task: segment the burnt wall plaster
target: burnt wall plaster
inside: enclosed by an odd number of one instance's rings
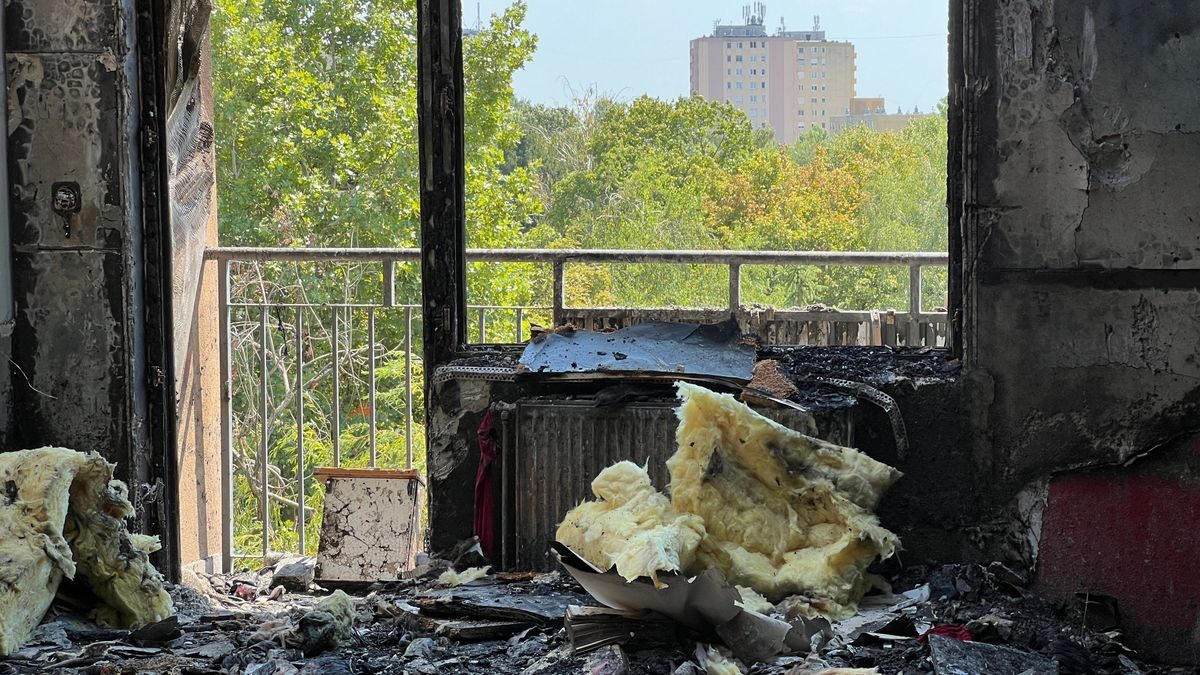
[[[972,276],[964,354],[970,373],[975,449],[987,483],[1003,498],[1050,471],[1128,459],[1193,424],[1200,409],[1200,365],[1194,356],[1200,335],[1200,174],[1195,169],[1200,137],[1200,7],[1192,3],[1128,3],[1115,0],[1009,0],[991,5],[995,27],[994,50],[984,50],[966,85],[976,95],[979,192],[967,211],[965,257]]]
[[[965,278],[964,352],[967,420],[979,497],[976,532],[1016,548],[1013,555],[1032,561],[1048,544],[1055,553],[1052,582],[1042,586],[1062,593],[1086,588],[1098,567],[1069,552],[1088,537],[1060,495],[1087,493],[1065,477],[1092,467],[1119,466],[1200,425],[1200,223],[1200,171],[1200,6],[1194,3],[1099,0],[980,0],[969,3],[974,29],[982,36],[964,60],[967,119],[964,162],[974,181],[966,195],[962,256]],[[1189,658],[1154,636],[1172,634],[1152,616],[1139,615],[1130,630],[1144,639],[1145,654],[1171,659]],[[1169,592],[1157,587],[1154,602],[1177,609],[1197,600],[1182,588]],[[1142,574],[1165,579],[1176,573],[1172,561],[1139,558]],[[1082,480],[1089,487],[1101,476],[1121,490],[1127,469],[1115,468]],[[1095,510],[1089,517],[1120,523],[1124,515]],[[1136,585],[1127,584],[1105,590],[1120,595]],[[1142,601],[1126,593],[1122,603]]]
[[[83,3],[60,0],[12,0],[5,5],[5,22],[10,189],[17,314],[12,350],[13,422],[6,447],[26,447],[52,444],[97,451],[119,464],[118,473],[137,486],[139,459],[144,451],[139,394],[142,384],[138,358],[141,312],[136,280],[140,270],[136,119],[133,52],[127,5],[111,0]],[[78,208],[56,213],[52,194],[61,183],[78,190]]]
[[[516,401],[522,392],[516,383],[472,380],[450,380],[432,386],[429,392],[429,419],[427,432],[430,440],[427,470],[430,516],[428,537],[429,551],[444,551],[473,534],[474,502],[474,486],[480,458],[477,432],[488,409],[495,404]],[[498,496],[500,476],[498,463],[493,465]],[[501,427],[497,416],[495,428]]]

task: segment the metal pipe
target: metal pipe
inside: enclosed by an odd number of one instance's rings
[[[370,354],[369,367],[369,466],[375,469],[377,461],[376,414],[376,333],[375,308],[368,308],[368,341]]]
[[[515,310],[515,321],[516,325],[515,330],[515,339],[517,343],[521,343],[523,339],[523,308],[517,307]]]
[[[0,184],[3,188],[0,192],[0,337],[10,337],[15,327],[15,311],[13,285],[13,255],[11,243],[10,201],[10,192],[8,170],[8,106],[0,106],[0,128],[6,130],[0,142],[0,149],[7,161],[0,162]],[[0,55],[6,63],[7,52],[5,34],[4,12],[0,12]],[[0,69],[0,91],[8,92],[7,81],[7,67]]]
[[[486,327],[485,308],[479,306],[478,311],[478,326],[479,338],[478,342],[482,344],[486,344]]]
[[[260,422],[261,426],[259,444],[262,534],[262,552],[265,557],[270,551],[270,493],[268,463],[268,373],[267,345],[269,336],[268,329],[268,305],[263,305],[260,314]]]
[[[565,302],[565,262],[561,260],[555,260],[553,263],[553,319],[554,327],[560,326],[563,322],[563,313]]]
[[[333,389],[332,398],[332,435],[333,463],[335,467],[341,467],[340,433],[341,429],[340,388],[340,358],[341,354],[339,332],[340,309],[335,307],[332,311],[333,318],[331,339],[332,349],[332,385]]]
[[[296,523],[299,551],[300,555],[306,555],[305,475],[304,422],[304,361],[303,316],[304,308],[298,306],[295,311],[296,388],[295,399],[297,403],[297,437],[296,441],[297,453],[297,507]]]
[[[233,434],[231,346],[230,283],[229,261],[223,260],[217,263],[219,334],[221,338],[219,349],[221,380],[221,452],[222,474],[221,481],[222,527],[222,573],[228,574],[232,572],[232,565],[234,540],[233,533],[234,508],[233,489]]]
[[[735,311],[740,307],[741,301],[740,293],[741,279],[741,264],[732,262],[729,266],[729,306],[731,311]]]
[[[560,263],[570,262],[587,263],[763,264],[908,266],[912,264],[933,265],[948,264],[948,253],[932,252],[765,251],[576,249],[467,249],[467,259],[476,262]],[[420,249],[311,248],[221,247],[207,249],[206,258],[254,261],[329,261],[352,262],[393,260],[399,263],[420,260]]]
[[[414,462],[413,430],[412,369],[412,328],[413,306],[405,306],[405,405],[406,411],[405,426],[406,448],[406,468],[412,470]]]
[[[383,306],[388,307],[394,306],[395,302],[395,283],[394,279],[395,269],[394,267],[395,263],[395,259],[388,259],[383,261]]]

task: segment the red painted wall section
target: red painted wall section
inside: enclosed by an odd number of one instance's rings
[[[1065,597],[1081,591],[1110,595],[1118,600],[1125,633],[1142,652],[1168,662],[1200,662],[1200,469],[1200,440],[1186,442],[1129,467],[1083,472],[1058,477],[1051,482],[1044,517],[1038,565],[1038,588],[1047,595]]]

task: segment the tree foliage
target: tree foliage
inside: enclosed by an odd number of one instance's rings
[[[918,119],[896,134],[857,127],[831,137],[815,128],[790,147],[780,147],[736,108],[696,97],[668,101],[642,96],[623,102],[587,89],[570,106],[554,107],[521,100],[513,94],[513,74],[533,57],[537,38],[524,28],[525,3],[517,0],[464,41],[467,220],[469,246],[632,249],[945,250],[946,112]],[[416,0],[216,0],[212,20],[221,238],[224,245],[411,247],[418,245],[419,216],[416,95]],[[311,509],[309,542],[314,542],[320,494],[310,474],[294,475],[295,446],[302,433],[313,464],[332,461],[334,408],[339,408],[341,459],[354,466],[367,462],[368,365],[376,363],[378,450],[381,464],[400,462],[410,440],[423,453],[423,403],[405,391],[405,368],[421,373],[419,320],[409,335],[404,309],[377,313],[376,341],[368,345],[365,310],[338,309],[339,342],[332,341],[332,305],[362,302],[382,294],[382,270],[363,266],[306,264],[239,266],[234,288],[246,302],[309,303],[300,342],[311,377],[301,388],[288,375],[295,362],[294,309],[274,310],[264,336],[254,307],[240,312],[234,320],[237,493],[241,510],[237,536],[247,549],[258,534],[250,516],[264,491],[274,493],[275,547],[291,545],[301,483]],[[724,306],[728,287],[723,266],[573,265],[568,266],[567,300],[571,305]],[[823,303],[851,309],[906,307],[907,273],[885,269],[754,267],[743,270],[743,300],[785,307]],[[468,299],[471,305],[545,307],[551,298],[549,269],[531,265],[472,264],[468,271]],[[402,304],[419,302],[417,265],[401,265],[396,272],[396,296]],[[518,318],[514,309],[487,313],[488,334],[512,339]],[[945,272],[926,273],[926,293],[938,304],[944,296]],[[268,448],[270,487],[259,485],[261,443]],[[260,353],[266,351],[268,401],[260,400]],[[336,362],[344,380],[336,402],[328,385]],[[261,410],[267,410],[268,439],[260,439]],[[526,309],[525,320],[545,322],[547,317]],[[297,426],[296,403],[305,411],[305,427]],[[414,419],[413,438],[405,436],[407,416]]]

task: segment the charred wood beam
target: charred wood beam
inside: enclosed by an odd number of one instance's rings
[[[163,549],[151,555],[151,561],[170,581],[177,581],[181,574],[182,558],[178,501],[179,476],[176,461],[177,426],[172,327],[172,261],[170,192],[168,159],[162,140],[171,137],[167,126],[166,49],[178,29],[167,24],[170,3],[159,0],[136,0],[131,4],[136,10],[135,26],[140,125],[137,130],[141,223],[140,250],[132,255],[142,257],[141,308],[134,307],[134,315],[143,325],[143,351],[133,357],[142,363],[145,379],[133,381],[134,399],[144,398],[145,438],[134,441],[145,448],[132,453],[131,483],[150,486],[146,493],[157,496],[149,503],[137,504],[143,531],[160,536]]]
[[[461,19],[461,0],[419,0],[417,4],[418,44],[418,126],[420,167],[421,257],[424,357],[426,384],[430,382],[437,367],[453,358],[466,342],[466,270],[464,92]]]

